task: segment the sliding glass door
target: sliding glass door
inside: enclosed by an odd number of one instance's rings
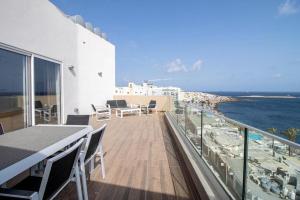
[[[5,132],[9,132],[15,130],[38,124],[57,124],[61,123],[61,73],[60,64],[49,60],[34,56],[29,53],[17,50],[7,50],[0,47],[0,122],[3,127]]]
[[[44,123],[52,124],[56,124],[60,123],[61,109],[61,92],[60,87],[61,89],[60,76],[60,64],[39,58],[35,57],[34,60],[34,92],[35,110],[34,108],[35,116],[35,124],[46,124]]]
[[[5,132],[7,132],[23,128],[27,126],[30,122],[28,121],[30,118],[28,99],[28,86],[27,65],[28,57],[24,55],[10,51],[6,50],[0,48],[0,122],[3,127]]]

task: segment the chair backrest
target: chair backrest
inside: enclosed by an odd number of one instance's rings
[[[95,108],[94,104],[91,104],[93,111],[96,112],[96,108]]]
[[[107,103],[108,106],[109,104],[110,108],[114,108],[112,109],[117,108],[117,104],[116,100],[108,100]]]
[[[127,103],[126,100],[117,100],[117,104],[118,108],[126,108],[127,107]]]
[[[39,101],[35,101],[35,108],[43,108],[42,102],[38,100]]]
[[[149,103],[148,108],[155,108],[156,106],[156,100],[151,100]]]
[[[85,155],[85,162],[87,161],[97,153],[97,150],[100,144],[104,134],[106,126],[106,124],[101,127],[102,128],[97,129],[92,132],[90,137],[86,144],[85,151],[84,149]]]
[[[53,105],[51,108],[51,113],[57,113],[57,105]]]
[[[71,147],[65,151],[48,160],[46,166],[39,191],[39,199],[49,199],[57,195],[57,194],[62,188],[66,186],[73,177],[74,173],[74,169],[78,163],[79,155],[83,145],[85,145],[86,139],[81,139],[75,144]]]
[[[2,123],[0,123],[0,135],[3,135],[4,133],[4,129],[2,125]]]
[[[89,115],[68,115],[67,118],[66,125],[89,125]]]

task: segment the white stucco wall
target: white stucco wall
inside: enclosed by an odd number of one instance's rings
[[[114,73],[115,65],[115,59],[114,46],[100,37],[80,26],[74,23],[69,19],[48,0],[1,0],[0,5],[0,49],[2,44],[7,45],[62,62],[63,70],[63,99],[64,117],[68,114],[74,114],[74,109],[79,107],[79,113],[90,113],[89,103],[100,104],[106,99],[112,97],[113,89],[109,92],[110,88],[115,88],[115,77]],[[74,74],[67,68],[72,65],[75,66],[74,70]],[[102,79],[96,74],[100,71],[104,72]],[[87,40],[86,45],[82,45],[84,40]],[[96,77],[93,77],[94,72]]]
[[[92,33],[88,30],[77,24],[78,41],[77,39],[78,46],[77,44],[78,49],[77,53],[79,69],[79,112],[81,114],[90,114],[92,110],[90,104],[101,105],[105,105],[107,99],[113,99],[113,97],[115,86],[115,48],[112,44],[96,35]],[[97,74],[102,71],[102,78]]]

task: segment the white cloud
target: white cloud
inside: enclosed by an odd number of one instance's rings
[[[186,67],[182,62],[181,59],[178,58],[170,62],[166,65],[167,69],[167,72],[171,73],[178,72],[186,72],[188,71]]]
[[[194,71],[199,71],[202,67],[203,63],[204,63],[202,59],[198,59],[193,65],[191,70]]]
[[[278,11],[279,15],[287,15],[296,14],[299,10],[299,6],[298,8],[296,0],[285,0],[285,2],[281,4],[278,8]]]
[[[274,73],[273,78],[281,78],[282,76],[282,74],[278,73],[276,74],[275,75]]]

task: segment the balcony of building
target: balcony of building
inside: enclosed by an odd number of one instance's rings
[[[190,183],[190,175],[186,169],[178,150],[171,138],[163,114],[150,114],[152,115],[132,116],[127,116],[121,119],[114,117],[111,120],[99,122],[94,119],[90,120],[93,128],[100,127],[104,122],[108,124],[103,140],[104,156],[106,176],[103,180],[100,165],[96,164],[95,169],[90,176],[88,181],[88,189],[89,199],[95,199],[99,200],[106,199],[193,199],[199,199],[199,198],[192,183]],[[70,185],[60,193],[58,199],[77,199],[76,187],[75,183]]]

